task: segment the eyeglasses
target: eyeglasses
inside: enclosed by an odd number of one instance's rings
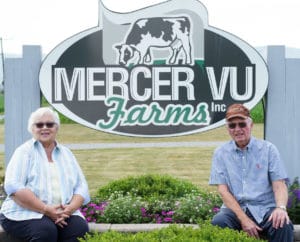
[[[40,129],[46,126],[46,128],[53,128],[56,123],[54,122],[48,122],[44,123],[40,122],[39,123],[35,123],[35,126]]]
[[[241,122],[237,123],[228,123],[228,127],[231,129],[235,129],[238,124],[239,128],[244,128],[248,125],[247,124],[246,122]]]

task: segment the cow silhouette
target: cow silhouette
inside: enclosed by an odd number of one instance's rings
[[[158,17],[138,19],[132,26],[126,37],[125,43],[116,45],[115,46],[119,53],[119,64],[123,65],[127,65],[131,63],[136,64],[152,64],[152,59],[151,48],[171,48],[171,53],[170,57],[167,61],[168,64],[174,64],[179,62],[180,55],[180,51],[183,51],[183,55],[182,64],[192,64],[191,51],[190,30],[191,26],[188,17],[182,16],[184,17]]]

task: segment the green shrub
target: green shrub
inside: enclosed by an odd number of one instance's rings
[[[96,194],[96,198],[103,201],[108,199],[112,194],[120,192],[124,195],[129,195],[141,197],[145,200],[150,200],[154,198],[160,198],[162,197],[170,199],[175,198],[182,197],[188,194],[198,193],[202,192],[198,187],[190,182],[181,179],[177,179],[168,175],[164,175],[148,174],[149,175],[135,176],[137,177],[132,176],[112,182],[105,186],[99,189]]]
[[[88,234],[84,239],[80,239],[81,242],[114,242],[112,241],[121,242],[225,242],[252,242],[263,241],[248,236],[245,232],[239,232],[228,228],[224,229],[219,228],[208,224],[204,224],[197,228],[188,227],[184,226],[173,225],[166,228],[150,231],[152,232],[125,233],[118,232],[114,231],[110,231],[102,233]]]

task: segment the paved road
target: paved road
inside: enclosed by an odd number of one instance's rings
[[[173,148],[180,147],[215,147],[220,145],[224,143],[223,141],[210,141],[206,142],[158,142],[136,143],[92,143],[70,144],[64,144],[72,150],[85,150],[94,149],[123,148],[137,148],[158,147],[175,147]],[[4,145],[0,143],[0,152],[4,152]]]

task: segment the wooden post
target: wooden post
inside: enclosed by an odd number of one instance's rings
[[[268,140],[275,144],[279,150],[282,158],[285,163],[289,177],[292,181],[296,177],[300,177],[300,152],[299,148],[300,140],[300,128],[299,124],[300,112],[299,108],[300,104],[299,92],[300,88],[299,75],[300,77],[300,59],[285,59],[285,46],[269,46],[268,51],[267,62],[269,70],[269,84],[266,99],[266,115],[265,120],[266,140]]]
[[[38,77],[42,58],[40,46],[23,46],[23,58],[11,58],[5,59],[4,66],[5,87],[4,91],[5,95],[5,164],[7,165],[15,149],[26,140],[31,137],[27,130],[27,123],[30,113],[40,107],[41,99]]]

